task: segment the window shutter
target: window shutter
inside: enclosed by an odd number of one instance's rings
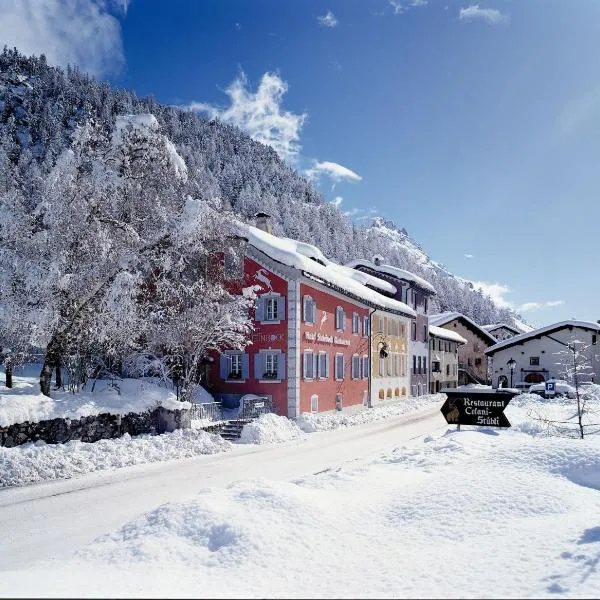
[[[316,303],[313,299],[310,304],[311,321],[314,325],[316,322]]]
[[[309,300],[308,296],[305,295],[303,298],[303,320],[304,322],[308,322],[310,321],[309,316]]]
[[[278,308],[278,320],[284,320],[285,318],[285,302],[286,298],[282,296],[277,298]]]
[[[285,353],[281,353],[278,355],[277,370],[277,377],[280,381],[281,380],[285,379]]]
[[[329,372],[329,354],[325,354],[325,377],[328,378],[329,378],[330,373]]]
[[[265,320],[265,299],[261,297],[259,297],[256,301],[256,320],[261,322]]]
[[[242,379],[246,380],[247,379],[249,378],[249,356],[247,353],[243,353],[245,354],[242,354]]]
[[[259,380],[263,378],[264,370],[264,362],[263,364],[264,356],[260,353],[256,353],[254,356],[254,367],[255,379]]]
[[[231,360],[229,356],[225,354],[220,354],[220,376],[221,380],[226,380],[229,374],[231,366]]]
[[[318,365],[319,355],[320,354],[316,353],[313,356],[313,378],[317,380]]]

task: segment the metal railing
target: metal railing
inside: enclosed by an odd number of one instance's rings
[[[223,408],[221,402],[213,402],[211,403],[192,403],[190,410],[190,416],[191,420],[223,421]]]
[[[271,399],[267,397],[244,399],[239,409],[238,418],[241,419],[254,419],[259,417],[263,414],[273,412],[273,404]]]

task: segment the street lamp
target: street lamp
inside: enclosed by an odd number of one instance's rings
[[[513,385],[513,375],[516,364],[516,361],[512,358],[511,358],[507,361],[507,365],[510,370],[511,376],[511,387],[510,385],[511,389]]]

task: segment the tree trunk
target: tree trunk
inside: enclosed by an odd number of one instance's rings
[[[63,385],[62,380],[62,365],[61,361],[60,354],[58,354],[55,363],[55,385],[56,389],[60,389]]]
[[[13,372],[12,362],[9,358],[5,363],[5,367],[6,387],[8,388],[12,388],[13,386],[13,382],[12,378]]]
[[[60,355],[60,347],[59,340],[54,336],[50,341],[47,347],[43,365],[40,375],[40,390],[42,394],[50,397],[51,383],[52,374],[54,365],[56,365],[58,358]]]

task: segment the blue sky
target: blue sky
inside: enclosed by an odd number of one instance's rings
[[[428,0],[261,1],[257,0],[4,0],[0,39],[31,53],[45,52],[54,64],[75,63],[120,87],[127,87],[161,102],[193,107],[204,114],[217,115],[248,130],[256,138],[273,144],[280,154],[313,177],[329,201],[335,201],[357,221],[377,213],[401,225],[436,259],[457,275],[481,283],[502,303],[516,307],[531,324],[538,325],[573,317],[583,320],[600,320],[598,261],[600,210],[597,198],[600,187],[600,3],[593,0]]]

